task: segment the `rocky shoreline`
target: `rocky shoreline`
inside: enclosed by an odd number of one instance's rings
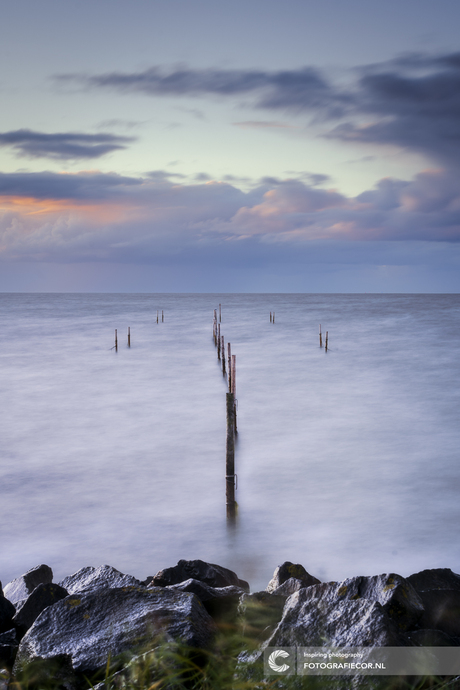
[[[276,568],[273,578],[262,592],[250,593],[249,584],[228,568],[200,561],[183,561],[142,581],[108,566],[86,567],[54,584],[52,569],[46,565],[37,566],[0,589],[0,690],[6,690],[25,673],[29,673],[29,687],[34,687],[29,671],[40,664],[40,680],[35,686],[79,690],[90,687],[87,679],[105,679],[104,688],[127,687],[126,674],[132,660],[164,645],[197,654],[212,650],[218,635],[238,635],[240,664],[260,662],[265,647],[324,646],[341,647],[460,646],[460,576],[447,569],[425,570],[405,578],[397,574],[353,577],[341,582],[321,582],[298,564],[287,562]],[[370,680],[355,678],[356,683],[345,687],[364,687]],[[445,687],[460,688],[460,679],[453,679]]]

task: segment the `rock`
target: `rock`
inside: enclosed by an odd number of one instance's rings
[[[456,590],[460,591],[460,575],[454,573],[451,569],[446,568],[444,569],[428,569],[412,575],[407,578],[408,582],[412,585],[417,592],[446,589],[451,590]]]
[[[397,626],[398,630],[402,632],[413,629],[417,626],[424,612],[424,608],[421,598],[407,580],[398,574],[383,574],[378,576],[364,577],[355,577],[346,580],[337,585],[333,584],[332,589],[336,588],[337,598],[354,600],[363,599],[379,602]]]
[[[282,565],[277,567],[271,580],[266,589],[267,592],[272,593],[288,580],[294,578],[302,583],[304,588],[315,584],[319,584],[320,580],[308,573],[302,565],[289,562],[284,562]]]
[[[404,636],[407,646],[424,646],[429,647],[460,646],[459,640],[448,635],[440,630],[421,629],[419,630],[407,632]]]
[[[0,633],[6,632],[12,628],[12,620],[16,610],[14,606],[8,599],[3,596],[0,596]]]
[[[168,568],[158,572],[153,578],[151,585],[164,587],[180,583],[190,579],[198,580],[212,587],[219,588],[233,585],[242,588],[244,591],[249,592],[249,584],[245,581],[239,579],[236,573],[224,567],[199,560],[188,561],[184,560],[180,560],[176,566]]]
[[[3,668],[0,668],[0,690],[8,690],[10,678],[10,674],[8,670]]]
[[[190,592],[196,595],[211,616],[217,619],[228,618],[236,615],[237,608],[241,597],[246,592],[240,587],[233,586],[221,587],[212,587],[200,581],[191,578],[183,582],[174,585],[170,585],[166,588],[177,591]]]
[[[49,583],[38,585],[30,595],[21,608],[18,609],[12,621],[18,632],[19,637],[23,637],[43,610],[68,596],[68,592],[58,584]]]
[[[271,594],[285,597],[289,596],[300,589],[305,587],[305,583],[301,580],[293,577],[287,580],[277,587],[276,589],[272,590]]]
[[[68,576],[58,584],[69,592],[69,594],[73,594],[87,592],[103,588],[117,588],[130,586],[137,587],[141,585],[137,579],[130,575],[126,575],[112,567],[107,565],[103,565],[98,567],[84,567],[72,575]]]
[[[1,634],[0,635],[0,664],[6,664],[10,669],[13,665],[19,644],[19,640],[17,638],[15,628]]]
[[[4,596],[14,604],[26,599],[39,584],[44,584],[51,583],[53,578],[53,573],[50,567],[42,564],[30,570],[20,577],[7,584],[4,589]]]
[[[281,620],[286,597],[282,595],[270,594],[265,591],[250,594],[246,594],[241,597],[238,611],[241,623],[243,636],[249,640],[262,641],[272,634],[274,630]]]
[[[340,595],[336,583],[327,583],[300,589],[287,599],[281,621],[267,642],[267,646],[332,646],[343,647],[399,646],[403,643],[395,625],[384,608],[379,602],[361,598],[348,598]]]
[[[132,656],[140,649],[152,649],[160,638],[179,641],[193,648],[207,648],[215,630],[215,625],[201,603],[193,594],[162,588],[126,587],[116,589],[106,588],[69,596],[43,611],[21,641],[13,672],[20,672],[33,660],[67,660],[75,673],[91,673],[106,666],[109,655],[111,659],[125,652]]]

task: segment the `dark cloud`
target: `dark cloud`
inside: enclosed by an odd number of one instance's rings
[[[133,142],[134,138],[104,133],[96,134],[87,134],[70,132],[49,134],[26,129],[0,133],[0,146],[7,146],[13,148],[19,155],[31,158],[38,158],[43,157],[60,160],[85,159],[92,159],[99,158],[114,151],[125,149],[127,144]]]
[[[62,174],[50,172],[42,172],[38,173],[0,173],[0,196],[17,196],[26,198],[45,199],[87,201],[93,201],[111,199],[121,194],[128,188],[143,184],[143,179],[125,177],[115,174],[91,173],[69,174]]]
[[[329,116],[338,116],[343,113],[350,97],[329,86],[318,70],[310,67],[276,72],[268,72],[261,70],[228,70],[218,69],[196,70],[185,67],[167,71],[158,67],[153,67],[142,72],[132,73],[113,72],[101,75],[63,74],[54,78],[61,84],[72,83],[79,83],[85,88],[106,88],[129,93],[138,92],[153,96],[201,96],[212,95],[224,97],[250,95],[255,94],[257,107],[273,109],[284,108],[299,110],[312,109],[327,109]]]
[[[338,124],[324,136],[347,141],[396,146],[419,152],[440,163],[457,167],[460,159],[460,52],[441,55],[410,54],[383,63],[364,66],[352,71],[348,85],[336,86],[313,66],[275,72],[259,70],[231,70],[219,69],[199,70],[183,67],[167,71],[158,67],[135,73],[112,73],[100,75],[62,75],[57,78],[62,82],[79,82],[85,88],[109,88],[124,92],[139,92],[154,96],[217,96],[226,97],[245,96],[251,98],[254,107],[270,110],[281,110],[307,113],[325,126],[335,119]],[[241,127],[281,126],[282,123],[265,123],[261,121],[234,123]]]

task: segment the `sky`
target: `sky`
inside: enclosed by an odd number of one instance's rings
[[[0,292],[380,292],[457,293],[460,289],[460,5],[456,0],[234,0],[230,3],[199,0],[0,0]]]

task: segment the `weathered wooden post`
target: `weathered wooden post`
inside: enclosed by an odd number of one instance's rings
[[[270,323],[272,323],[272,313],[270,310]]]
[[[221,358],[221,340],[220,329],[220,325],[218,322],[217,327],[217,355],[219,361]]]
[[[236,356],[232,355],[231,368],[232,374],[231,378],[232,380],[232,385],[231,392],[234,398],[234,429],[235,435],[237,432],[237,426],[236,403]]]
[[[275,312],[273,312],[272,319],[272,323],[275,323]]]
[[[328,349],[328,331],[326,331],[325,348],[326,353]]]
[[[164,312],[162,309],[162,322],[164,322]]]
[[[228,519],[234,519],[236,514],[235,493],[235,424],[234,420],[235,412],[235,402],[233,393],[226,393],[227,430],[226,443],[226,507]]]
[[[225,352],[224,337],[222,334],[221,339],[221,350],[222,368],[222,372],[225,377],[226,374],[226,363]]]
[[[130,347],[130,327],[128,327],[128,347]]]
[[[222,320],[221,305],[222,304],[219,304],[219,322],[220,324]]]
[[[230,341],[227,345],[228,355],[228,388],[230,393],[232,389],[232,374],[231,370],[232,366],[231,349],[231,346]]]
[[[323,345],[322,344],[322,340],[321,323],[319,326],[319,339],[320,347],[321,349]]]
[[[115,346],[114,346],[117,353],[118,349],[118,342],[117,333],[117,329],[115,329]]]
[[[217,346],[217,313],[216,309],[214,309],[213,326],[213,334],[215,346]]]
[[[158,325],[159,321],[159,312],[157,309],[157,315],[156,322]]]

